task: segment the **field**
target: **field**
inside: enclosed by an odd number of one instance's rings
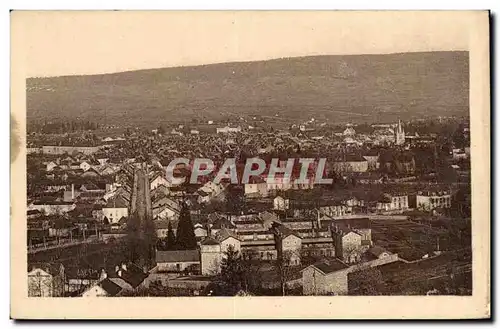
[[[43,251],[28,255],[28,264],[43,262],[58,262],[63,264],[66,269],[72,269],[77,267],[86,268],[91,268],[97,271],[103,268],[111,271],[116,266],[127,260],[129,255],[127,250],[126,241],[118,240],[117,241],[106,243],[83,244],[64,248],[60,248]]]
[[[466,248],[470,248],[471,244],[470,239],[470,228],[468,232],[466,223],[462,221],[456,220],[456,222],[448,221],[445,222],[439,221],[434,222],[430,221],[424,223],[406,220],[386,219],[388,220],[372,220],[372,239],[376,245],[381,246],[394,253],[396,253],[402,258],[409,261],[420,259],[425,255],[430,254],[435,251],[451,251]]]

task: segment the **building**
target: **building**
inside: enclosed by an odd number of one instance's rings
[[[302,239],[296,232],[281,224],[276,223],[273,225],[272,232],[274,233],[274,237],[276,245],[278,259],[281,259],[290,265],[300,265],[301,261],[300,253],[302,246]]]
[[[153,204],[152,214],[154,219],[158,220],[165,220],[178,219],[181,209],[181,205],[175,200],[171,198],[167,197],[163,197],[163,198],[156,200]]]
[[[361,260],[361,256],[368,247],[362,243],[363,235],[352,228],[339,225],[335,224],[332,230],[332,235],[333,243],[335,247],[335,254],[337,258],[342,260],[345,262],[350,264],[358,262]]]
[[[290,207],[290,200],[288,199],[286,199],[281,196],[278,196],[273,199],[273,209],[281,211],[288,210]]]
[[[158,272],[170,272],[179,273],[183,272],[196,273],[196,274],[200,272],[200,250],[170,250],[166,251],[158,250],[156,252],[156,264]]]
[[[377,203],[376,207],[377,211],[381,212],[400,211],[408,210],[409,208],[408,195],[402,194],[391,194],[385,193],[380,199]]]
[[[171,187],[172,185],[172,183],[167,180],[163,175],[159,173],[156,173],[151,177],[150,182],[150,189],[153,190],[160,186]]]
[[[401,122],[399,119],[397,127],[394,133],[395,135],[394,139],[396,145],[404,145],[405,143],[405,133],[404,129],[401,124]]]
[[[200,245],[201,257],[201,274],[208,276],[218,274],[222,257],[221,246],[219,242],[213,238],[209,237],[202,241]]]
[[[129,211],[127,203],[122,197],[118,196],[108,200],[107,205],[103,206],[102,210],[103,216],[107,218],[110,224],[117,224],[122,217],[127,218],[129,214]]]
[[[346,295],[348,292],[348,280],[349,266],[340,260],[336,259],[332,260],[327,260],[309,266],[302,270],[302,279],[303,295]]]
[[[348,216],[352,214],[352,206],[345,204],[338,204],[336,205],[324,206],[319,208],[318,210],[318,214],[320,218],[324,217],[331,218],[339,217]]]
[[[373,171],[379,169],[380,164],[379,161],[379,155],[378,151],[371,151],[364,155],[363,154],[363,158],[367,160],[368,164],[368,169],[369,171]]]
[[[27,275],[28,281],[28,297],[64,297],[65,281],[65,269],[63,265],[58,263],[41,263],[39,264],[33,264]]]
[[[168,229],[169,223],[170,223],[172,231],[175,236],[177,231],[178,220],[164,220],[158,219],[160,220],[155,220],[154,223],[157,238],[162,239],[167,237],[168,235]]]
[[[97,152],[101,148],[98,146],[42,146],[42,153],[45,154],[58,155],[67,154],[71,154],[75,152],[84,154],[89,155]]]
[[[217,134],[222,133],[240,133],[242,129],[241,128],[240,126],[236,127],[232,127],[226,126],[225,127],[217,128],[216,130]]]
[[[470,151],[470,147],[469,150],[469,154],[467,153],[465,149],[461,149],[456,148],[452,149],[452,156],[453,160],[459,160],[466,159],[469,157]]]
[[[84,293],[83,291],[82,297],[112,297],[119,296],[124,289],[115,283],[109,278],[105,278],[88,289]]]
[[[433,192],[427,191],[429,192],[419,192],[416,196],[416,203],[417,209],[421,210],[428,211],[438,208],[451,208],[451,193],[447,191],[437,191]]]
[[[267,183],[264,179],[260,177],[253,176],[249,178],[249,182],[244,184],[244,193],[246,197],[254,197],[258,198],[263,197],[267,197],[268,195]]]
[[[351,136],[351,137],[355,135],[356,133],[352,126],[350,125],[348,125],[346,129],[343,132],[343,136]]]
[[[28,208],[28,210],[37,210],[41,212],[46,215],[60,214],[68,212],[75,209],[76,205],[72,202],[56,201],[46,201],[48,202],[40,201],[34,201]]]
[[[221,247],[221,252],[224,253],[228,251],[230,247],[235,251],[238,252],[242,251],[241,250],[241,242],[238,236],[233,232],[225,228],[219,231],[216,238],[219,242]]]
[[[358,173],[367,172],[369,168],[368,160],[361,156],[356,154],[346,154],[338,157],[332,162],[332,167],[335,172],[343,173],[350,172],[354,172]]]

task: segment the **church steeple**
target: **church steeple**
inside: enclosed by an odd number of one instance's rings
[[[401,123],[401,120],[398,120],[398,123],[397,128],[395,132],[395,144],[398,145],[403,145],[405,142],[405,133]]]

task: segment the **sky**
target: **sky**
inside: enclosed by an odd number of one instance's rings
[[[75,12],[54,11],[36,12],[24,12],[18,11],[11,14],[12,42],[17,42],[25,59],[25,73],[27,77],[34,77],[107,73],[152,68],[197,65],[236,61],[248,61],[311,55],[360,54],[373,54],[415,51],[468,50],[469,34],[467,29],[470,19],[466,12],[351,12],[319,11],[300,12],[288,11],[278,12],[266,11],[234,12],[230,11],[192,12],[161,12],[106,11],[96,12],[85,11]]]

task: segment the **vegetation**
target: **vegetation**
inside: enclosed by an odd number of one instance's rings
[[[224,254],[224,256],[221,262],[221,269],[216,281],[222,294],[230,296],[234,296],[244,287],[245,279],[245,270],[241,256],[239,252],[235,250],[231,244],[228,249]]]
[[[186,204],[183,202],[179,217],[179,221],[177,229],[176,248],[179,250],[191,250],[196,249],[197,245],[196,237],[194,231],[194,227],[191,218],[189,210]]]
[[[383,295],[385,291],[385,283],[382,274],[380,270],[374,267],[371,267],[357,272],[353,273],[353,282],[356,288],[350,289],[350,294],[355,295],[374,296],[379,295]]]

